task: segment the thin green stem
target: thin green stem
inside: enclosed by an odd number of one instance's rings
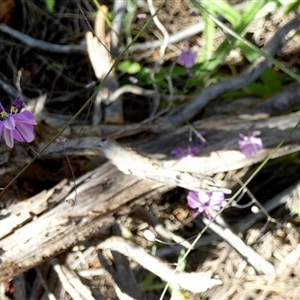
[[[63,144],[63,141],[61,141],[61,145],[63,149],[64,153],[68,163],[72,177],[74,184],[75,199],[66,199],[66,202],[70,204],[71,206],[75,205],[75,204],[77,201],[78,195],[77,191],[77,187],[76,182],[75,175],[72,168],[71,162],[66,152],[66,150]],[[60,139],[59,137],[58,139]]]

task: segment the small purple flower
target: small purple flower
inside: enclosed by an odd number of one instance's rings
[[[14,140],[21,142],[32,142],[35,136],[34,133],[34,125],[37,124],[32,113],[27,110],[20,112],[21,108],[22,108],[23,102],[18,96],[14,101],[8,114],[5,110],[0,102],[0,139],[3,132],[4,139],[8,147],[12,148],[14,145]]]
[[[188,157],[193,157],[201,152],[201,147],[203,146],[207,146],[207,143],[203,136],[206,134],[206,131],[200,131],[199,134],[201,138],[197,137],[190,141],[188,145],[183,147],[178,147],[172,150],[170,154],[180,159]]]
[[[263,149],[263,143],[261,138],[259,137],[260,133],[259,131],[254,131],[250,136],[246,136],[246,135],[240,133],[240,138],[242,139],[238,141],[240,151],[245,155],[249,157],[255,155],[259,150]]]
[[[67,140],[68,139],[62,136],[59,136],[56,140],[57,143],[65,143]]]
[[[187,68],[191,68],[196,62],[197,58],[197,53],[190,48],[186,48],[188,49],[183,49],[181,53],[178,58],[178,62],[183,65],[183,66]]]
[[[150,124],[148,127],[148,129],[152,131],[156,131],[158,129],[158,125],[154,124]]]
[[[213,192],[204,192],[202,191],[198,192],[194,191],[190,191],[188,194],[187,199],[188,205],[193,209],[197,209],[195,215],[198,215],[202,213],[209,219],[212,219],[212,211],[216,212],[220,210],[222,208],[225,198],[224,193],[222,192],[217,191]]]
[[[206,133],[207,132],[204,131],[200,132],[201,138],[200,137],[196,137],[193,142],[194,145],[197,146],[207,146],[207,142],[205,138],[203,137]]]
[[[174,149],[171,151],[171,155],[175,156],[180,159],[188,157],[194,157],[195,155],[200,153],[201,151],[199,147],[200,146],[193,145],[189,145],[189,146],[185,148],[181,147],[178,147]]]
[[[92,81],[88,83],[85,85],[85,89],[86,87],[87,89],[95,86],[97,82],[96,81]]]
[[[132,76],[128,76],[130,77],[128,78],[131,83],[136,84],[138,81],[138,79]]]
[[[198,16],[198,13],[194,11],[193,11],[188,15],[194,17]]]
[[[144,13],[139,13],[138,15],[137,13],[137,18],[140,19],[144,19],[148,16]]]

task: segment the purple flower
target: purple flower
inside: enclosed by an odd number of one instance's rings
[[[205,138],[202,136],[206,135],[206,131],[202,131],[200,132],[199,132],[201,136],[201,139],[200,137],[196,137],[193,142],[194,145],[197,146],[207,146],[207,142]]]
[[[209,219],[213,218],[211,213],[212,211],[216,212],[220,210],[222,208],[225,198],[224,194],[225,193],[216,191],[214,192],[204,192],[202,191],[198,192],[194,191],[190,191],[188,194],[187,199],[188,205],[193,209],[197,209],[195,215],[200,215],[198,214],[204,213],[207,218]]]
[[[22,108],[23,102],[18,96],[14,101],[8,114],[5,110],[0,102],[0,139],[3,132],[4,139],[8,147],[12,148],[14,145],[14,140],[21,142],[32,142],[35,136],[34,133],[34,125],[37,124],[32,113],[27,110],[20,112],[21,108]]]
[[[85,88],[90,88],[95,86],[97,82],[96,81],[92,81],[90,82],[85,85]]]
[[[198,13],[194,11],[193,11],[188,15],[193,17],[198,16]]]
[[[138,79],[132,76],[128,76],[130,77],[128,78],[131,83],[136,84],[138,81]]]
[[[13,101],[11,108],[11,113],[15,113],[13,114],[19,113],[23,105],[23,101],[21,100],[19,96]]]
[[[158,129],[158,125],[154,124],[150,124],[148,127],[148,129],[152,131],[156,131]]]
[[[181,53],[178,58],[179,63],[183,65],[183,66],[187,68],[191,68],[196,62],[197,58],[197,54],[196,52],[191,50],[191,48],[186,48],[188,49],[183,49]]]
[[[255,131],[249,136],[245,136],[245,135],[240,133],[240,138],[242,139],[238,141],[240,151],[245,155],[248,156],[252,156],[256,154],[259,150],[263,149],[263,143],[261,138],[259,137],[260,133],[259,131]]]
[[[189,146],[185,148],[181,147],[178,147],[174,149],[171,151],[171,155],[175,156],[181,159],[184,158],[189,157],[193,157],[201,151],[199,147],[200,146],[193,145],[189,145]]]
[[[203,136],[206,134],[206,131],[200,131],[199,133],[201,137],[202,138],[197,137],[192,140],[187,146],[182,147],[178,147],[172,150],[170,154],[179,158],[180,159],[188,157],[193,157],[201,152],[201,147],[207,145],[207,143]]]
[[[140,19],[144,19],[148,16],[144,13],[139,13],[138,15],[137,13],[137,18]]]
[[[62,136],[59,136],[56,140],[57,143],[65,143],[67,140],[68,139]]]

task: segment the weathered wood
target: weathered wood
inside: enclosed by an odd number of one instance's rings
[[[106,163],[88,174],[77,180],[78,199],[75,206],[70,206],[63,200],[75,196],[74,191],[70,192],[73,185],[59,185],[30,199],[11,206],[6,210],[1,211],[0,220],[0,281],[6,280],[68,249],[77,243],[86,239],[114,223],[114,214],[127,212],[131,205],[165,191],[179,183],[162,176],[166,172],[179,171],[188,173],[192,178],[196,178],[200,174],[212,174],[252,165],[265,159],[272,150],[296,125],[300,116],[299,112],[288,116],[277,117],[261,120],[247,120],[236,118],[202,120],[194,124],[196,129],[207,131],[206,137],[208,145],[200,155],[190,160],[177,160],[169,155],[171,149],[179,145],[187,139],[189,127],[180,128],[171,134],[164,134],[142,143],[131,143],[132,147],[140,152],[144,156],[120,146],[121,156],[115,155],[111,151],[115,143],[103,142],[98,138],[92,138],[70,139],[65,146],[68,153],[84,155],[97,155],[101,153],[107,156],[114,164],[127,173],[132,173],[144,178],[150,178],[157,181],[151,181],[131,175],[125,175],[110,163]],[[255,130],[260,130],[266,148],[253,157],[246,157],[239,151],[237,142],[240,132],[247,134]],[[299,150],[300,129],[297,129],[275,156],[285,155]],[[42,155],[55,156],[64,155],[60,147],[54,146]],[[151,159],[159,154],[162,159]]]
[[[20,213],[20,208],[22,208],[26,217],[22,222],[28,222],[19,228],[14,228],[10,234],[3,228],[3,231],[6,236],[0,240],[0,281],[8,280],[17,274],[23,272],[40,263],[65,251],[77,243],[86,239],[113,224],[115,220],[113,215],[124,212],[125,206],[130,209],[130,201],[141,199],[146,199],[161,192],[166,191],[168,187],[156,182],[142,180],[137,177],[123,174],[115,167],[109,163],[106,163],[90,173],[78,187],[78,198],[75,206],[69,206],[62,198],[56,206],[38,216],[32,215],[31,219],[27,216],[31,211],[26,211],[23,202],[15,205],[13,209],[6,217],[6,219],[15,222],[16,214]],[[34,199],[38,202],[49,203],[57,202],[50,196],[60,198],[59,192],[54,190],[49,193],[49,197],[45,197],[45,193],[41,193],[40,199]],[[4,222],[7,222],[4,217],[0,222],[1,235]],[[31,198],[28,202],[29,209],[31,205]]]
[[[201,188],[199,181],[206,177],[208,185],[214,183],[207,175],[248,167],[260,162],[267,158],[273,150],[297,125],[300,119],[300,113],[293,114],[265,119],[253,119],[249,118],[216,116],[211,118],[195,122],[192,126],[198,131],[206,131],[207,146],[201,148],[201,154],[189,159],[177,159],[170,155],[171,150],[177,147],[187,145],[191,126],[184,126],[169,133],[162,134],[147,141],[134,141],[127,145],[134,149],[134,152],[111,141],[103,141],[96,137],[71,139],[64,145],[68,154],[89,155],[102,155],[106,157],[121,170],[126,173],[130,173],[140,177],[160,181],[169,184],[182,186],[186,188],[195,189],[195,181],[198,180],[199,188]],[[238,149],[239,133],[250,134],[255,130],[260,131],[264,146],[255,156],[247,157]],[[278,157],[299,151],[300,129],[296,129],[283,145],[271,158]],[[60,147],[51,146],[44,154],[56,157],[65,155]],[[180,172],[190,178],[182,178],[182,181],[173,178],[172,173]]]
[[[196,130],[201,131],[206,131],[205,139],[207,140],[207,147],[202,147],[201,153],[192,159],[182,160],[175,159],[168,154],[175,146],[179,146],[187,140],[190,129],[189,125],[182,127],[175,131],[157,137],[146,143],[132,143],[133,148],[147,156],[160,154],[161,158],[161,164],[166,168],[170,168],[184,172],[195,173],[200,173],[210,175],[251,166],[264,160],[294,128],[296,129],[291,135],[272,157],[273,158],[279,157],[299,151],[300,129],[297,127],[300,120],[300,113],[291,113],[293,114],[261,119],[256,119],[248,117],[243,118],[237,117],[225,118],[221,116],[216,116],[211,118],[198,121],[193,124]],[[247,157],[239,151],[238,142],[240,133],[246,134],[246,136],[256,130],[260,131],[265,148],[258,152],[255,156]]]

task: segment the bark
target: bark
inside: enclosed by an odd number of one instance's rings
[[[169,134],[164,134],[147,141],[131,143],[132,147],[139,152],[133,151],[115,142],[103,141],[96,137],[92,138],[70,139],[65,146],[67,153],[75,155],[103,155],[111,161],[100,166],[77,180],[77,199],[74,191],[72,182],[63,181],[58,185],[31,198],[13,205],[1,211],[0,220],[0,281],[5,281],[63,252],[94,235],[104,235],[104,229],[115,223],[115,215],[124,214],[131,210],[132,205],[139,204],[156,195],[164,192],[175,186],[184,186],[188,188],[191,183],[195,184],[200,175],[208,177],[215,173],[247,167],[264,160],[285,136],[297,125],[300,114],[296,113],[291,115],[259,120],[248,120],[236,118],[202,120],[194,124],[197,130],[207,130],[206,138],[209,144],[200,155],[191,160],[177,160],[169,155],[171,149],[187,139],[189,127],[185,126]],[[240,132],[247,134],[255,130],[260,130],[266,148],[252,157],[245,157],[238,149],[237,140]],[[272,156],[276,157],[299,151],[300,132],[297,128],[280,149]],[[52,146],[42,155],[59,157],[65,155],[59,147]],[[70,206],[65,200],[77,200],[74,206]],[[185,175],[180,178],[175,178],[171,173]],[[153,159],[159,155],[160,159]],[[121,170],[127,174],[120,172],[117,167]]]

